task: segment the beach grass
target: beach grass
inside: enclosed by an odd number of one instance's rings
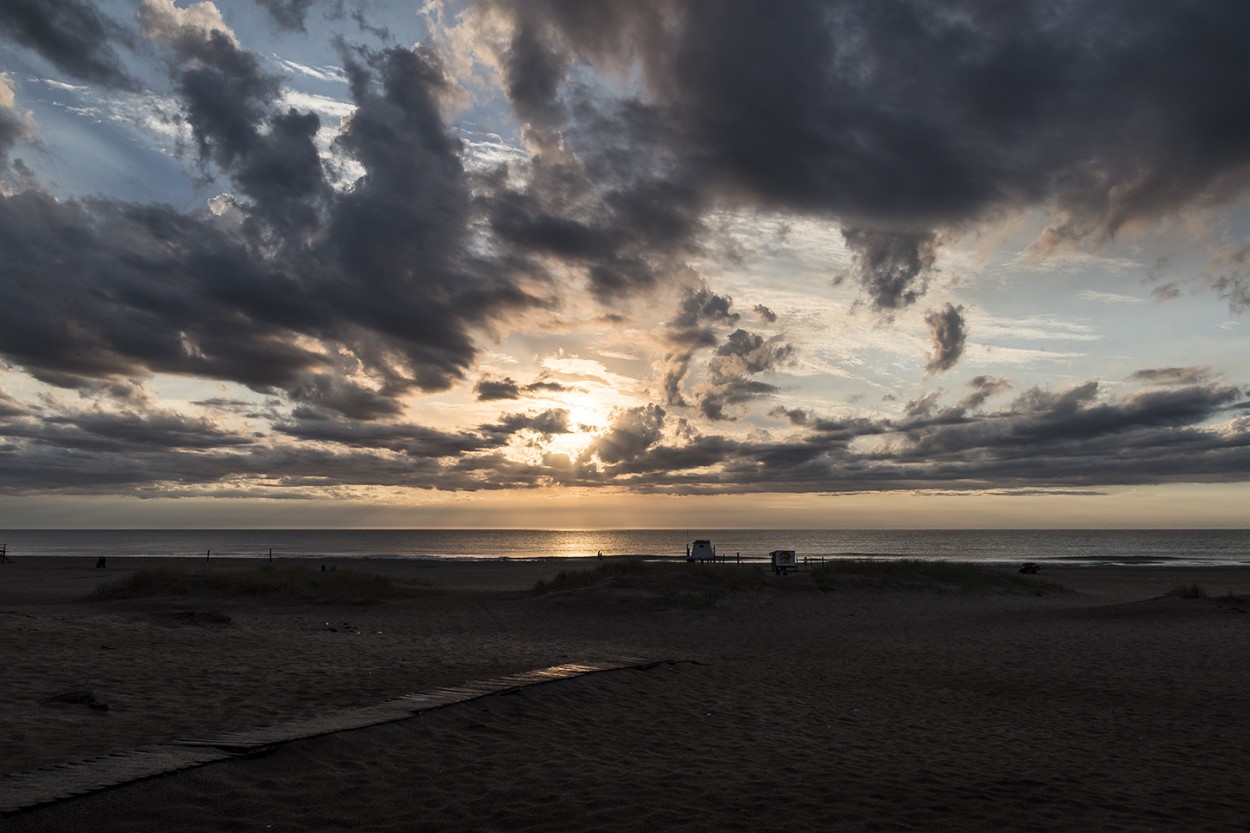
[[[320,600],[380,601],[412,596],[417,590],[413,584],[401,584],[386,576],[350,568],[325,571],[296,566],[262,567],[247,570],[162,568],[141,569],[97,588],[84,599],[92,601],[158,597],[227,598],[239,597]]]
[[[613,558],[592,569],[562,571],[550,580],[539,580],[531,590],[534,596],[601,585],[614,589],[644,591],[670,602],[695,607],[711,606],[726,593],[760,589],[768,584],[761,567],[722,564],[657,562],[636,558]]]
[[[885,589],[941,590],[965,592],[981,592],[1040,593],[1066,591],[1065,587],[1057,582],[1030,575],[1021,575],[971,563],[942,560],[905,558],[901,559],[851,559],[826,562],[811,570],[812,580],[823,590],[858,587],[869,587]]]
[[[1196,583],[1192,583],[1174,588],[1166,593],[1164,597],[1187,599],[1204,599],[1210,597],[1205,588]]]

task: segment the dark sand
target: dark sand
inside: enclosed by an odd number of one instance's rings
[[[1077,591],[1042,595],[863,589],[819,592],[804,575],[769,579],[769,590],[724,596],[711,607],[680,605],[643,593],[596,587],[536,598],[521,592],[571,562],[351,562],[432,585],[413,599],[375,604],[155,600],[95,603],[75,601],[97,583],[150,560],[113,559],[105,572],[83,559],[21,559],[0,569],[0,771],[15,772],[153,743],[369,704],[427,688],[567,662],[627,655],[687,661],[646,670],[612,671],[449,707],[397,723],[287,744],[276,751],[126,786],[4,818],[3,831],[68,830],[953,830],[1229,831],[1250,829],[1250,611],[1224,594],[1250,595],[1250,570],[1237,568],[1049,568],[1043,575]],[[89,690],[108,710],[47,700],[67,690]],[[1158,598],[1176,586],[1196,582],[1213,595],[1208,599]]]

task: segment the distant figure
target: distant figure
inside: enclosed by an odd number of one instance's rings
[[[97,558],[95,567],[98,569],[106,568],[106,556],[101,556]]]
[[[323,572],[327,571],[326,570],[326,566],[323,562],[320,566],[320,570]]]
[[[603,556],[603,554],[601,550],[600,549],[597,553],[597,558],[600,558],[600,560]]]

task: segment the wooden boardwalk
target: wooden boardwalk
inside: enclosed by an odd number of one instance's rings
[[[631,668],[646,669],[666,662],[620,658],[607,661],[565,664],[410,694],[377,704],[270,725],[179,740],[0,777],[0,815],[11,815],[25,810],[149,778],[267,751],[283,743],[408,719],[421,712],[593,673]]]

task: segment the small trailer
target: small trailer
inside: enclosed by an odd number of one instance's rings
[[[716,561],[716,553],[715,548],[711,541],[707,539],[698,539],[693,541],[687,555],[687,561],[704,561],[708,560],[712,561]]]
[[[775,550],[770,552],[770,561],[775,574],[780,575],[785,575],[790,570],[796,571],[799,569],[796,550]]]

